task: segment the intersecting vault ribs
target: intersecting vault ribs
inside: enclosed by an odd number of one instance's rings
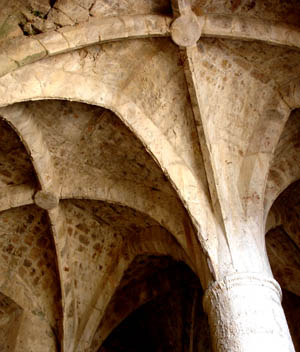
[[[233,296],[233,311],[209,310],[210,321],[216,321],[221,333],[212,340],[227,352],[245,338],[231,333],[242,333],[252,324],[245,335],[261,349],[260,337],[267,338],[274,351],[285,352],[276,341],[291,345],[278,296],[269,296],[263,284],[273,282],[265,247],[264,222],[269,213],[266,241],[273,273],[283,288],[283,301],[295,345],[299,349],[298,313],[300,289],[299,248],[299,111],[295,110],[288,119],[291,109],[299,108],[300,10],[298,0],[221,1],[217,0],[57,0],[12,0],[0,8],[0,113],[4,120],[0,124],[0,322],[0,350],[19,352],[94,352],[114,349],[116,341],[131,329],[141,337],[144,331],[163,330],[166,334],[156,347],[144,340],[139,351],[149,348],[176,351],[210,351],[207,341],[207,320],[200,318],[202,295],[199,285],[210,292],[237,278],[241,289],[253,279],[249,270],[256,271],[257,288],[263,292],[259,300],[253,301],[249,289],[244,292],[250,301]],[[182,265],[188,265],[200,279],[185,281],[190,270],[181,270]],[[244,311],[235,319],[226,319],[237,310],[250,307],[252,302],[254,311]],[[167,256],[173,264],[165,270],[163,263]],[[4,334],[9,335],[10,347],[5,347]],[[262,314],[261,327],[257,322],[257,314]],[[221,307],[219,296],[215,308]],[[224,332],[231,336],[226,342]],[[280,331],[272,323],[279,323]]]
[[[188,47],[196,45],[196,44],[199,39],[201,35],[202,28],[204,24],[204,20],[202,17],[198,17],[190,10],[186,10],[181,16],[175,19],[171,26],[171,36],[174,43],[182,47]]]
[[[51,210],[58,206],[59,201],[58,197],[55,193],[51,192],[43,191],[38,191],[35,195],[35,203],[41,208],[47,210]]]

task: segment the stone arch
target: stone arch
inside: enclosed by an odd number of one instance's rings
[[[35,193],[35,189],[32,186],[28,185],[20,185],[20,186],[3,189],[0,190],[0,212],[16,207],[22,206],[25,205],[33,204],[33,198]]]
[[[159,195],[144,187],[128,182],[124,182],[120,183],[103,176],[100,183],[93,189],[90,188],[73,190],[72,185],[67,182],[63,185],[59,185],[57,180],[52,158],[40,128],[34,119],[24,107],[14,104],[9,106],[1,108],[0,112],[3,116],[16,130],[24,142],[28,152],[31,156],[43,190],[51,191],[59,195],[61,199],[71,198],[103,200],[122,204],[147,214],[164,226],[178,239],[187,252],[194,253],[193,247],[198,246],[195,240],[192,246],[186,236],[186,232],[193,232],[192,226],[186,218],[186,213],[174,197],[170,195],[164,195],[164,199]],[[34,189],[29,191],[24,189],[24,198],[23,202],[34,195]],[[170,207],[176,216],[169,217]],[[28,202],[33,203],[29,199]]]
[[[278,94],[269,96],[265,105],[265,109],[264,113],[256,125],[253,129],[247,150],[247,154],[243,159],[240,173],[241,185],[247,180],[248,194],[256,194],[255,191],[263,196],[265,189],[269,171],[274,151],[290,114],[290,111]],[[245,212],[251,214],[256,212],[258,203],[261,208],[261,214],[263,217],[263,211],[264,205],[262,196],[260,202],[253,202],[253,199],[246,197],[245,204]],[[245,191],[240,194],[247,194]],[[270,106],[270,102],[274,106]]]
[[[170,25],[173,19],[169,16],[151,14],[147,15],[134,15],[106,17],[102,17],[100,23],[96,18],[85,23],[83,22],[76,26],[66,26],[56,31],[52,31],[29,37],[21,37],[6,41],[4,47],[5,54],[1,57],[0,77],[22,66],[36,62],[46,57],[76,50],[80,48],[105,42],[119,40],[150,37],[166,37],[170,36]],[[300,47],[297,30],[292,26],[285,25],[282,32],[282,23],[276,23],[255,18],[248,19],[243,16],[232,16],[217,14],[201,14],[201,19],[203,19],[204,25],[202,29],[202,35],[208,37],[232,38],[242,40],[259,40],[267,43],[271,45],[279,45],[297,48]],[[15,46],[22,47],[21,53],[16,54]],[[174,11],[174,4],[173,9],[174,15],[178,15],[178,9]]]
[[[0,271],[1,282],[0,285],[0,291],[12,300],[19,306],[23,309],[30,311],[35,309],[39,309],[38,305],[32,298],[33,296],[29,287],[16,272],[12,272],[8,266],[4,266],[1,262]]]
[[[43,190],[50,190],[55,187],[55,176],[51,158],[49,151],[43,139],[43,136],[39,128],[35,122],[25,110],[24,108],[17,105],[14,105],[3,108],[1,108],[0,113],[5,120],[9,123],[22,140],[27,151],[31,158],[40,184]]]
[[[197,238],[194,242],[200,241],[203,251],[208,254],[207,241],[211,231],[211,226],[214,222],[210,202],[208,198],[206,186],[201,183],[184,161],[176,152],[168,140],[145,113],[134,103],[130,96],[126,96],[107,83],[98,81],[93,77],[57,69],[49,65],[45,72],[44,61],[23,67],[15,72],[2,77],[0,81],[0,89],[1,97],[0,106],[8,105],[23,101],[49,99],[58,99],[76,101],[103,107],[114,112],[137,137],[142,143],[167,176],[179,195],[197,229]],[[12,96],[4,86],[16,85]],[[21,83],[21,78],[26,78],[26,82]],[[204,214],[202,209],[206,209]]]
[[[128,255],[127,259],[120,258],[114,271],[114,272],[109,275],[114,277],[107,278],[105,287],[103,287],[103,291],[90,315],[89,319],[78,343],[76,351],[80,351],[85,348],[89,348],[93,343],[97,329],[104,317],[105,312],[114,294],[118,288],[126,271],[134,261],[136,257],[143,255],[166,256],[171,256],[176,261],[182,261],[192,268],[193,266],[189,259],[178,245],[173,241],[168,232],[161,229],[147,229],[140,237],[133,234],[132,238],[128,238],[125,244],[125,251],[127,251]],[[100,308],[105,306],[104,310]]]
[[[78,192],[70,198],[66,194],[62,193],[62,199],[71,199],[94,200],[102,201],[113,204],[117,204],[131,208],[149,216],[159,224],[167,229],[188,253],[188,244],[185,237],[188,226],[193,232],[192,225],[188,220],[187,215],[184,211],[172,197],[167,197],[162,200],[159,196],[153,195],[150,190],[134,187],[129,182],[128,188],[124,188],[120,185],[114,183],[114,190],[107,195],[104,188],[111,187],[111,180],[106,179],[102,179],[103,189],[91,190],[83,191],[82,193]],[[170,210],[171,208],[174,216],[170,217]],[[120,198],[120,193],[122,190],[122,198]],[[138,191],[143,190],[143,195]],[[166,200],[169,201],[167,205],[165,204]]]
[[[291,113],[284,127],[273,155],[273,159],[271,163],[265,191],[265,219],[267,219],[268,213],[274,202],[287,187],[300,178],[300,152],[299,148],[300,126],[300,109],[294,109]]]
[[[294,244],[300,248],[300,240],[298,235],[299,231],[298,219],[299,217],[299,208],[298,210],[299,199],[298,192],[300,184],[300,178],[295,181],[285,188],[275,200],[268,214],[266,225],[266,234],[270,231],[280,227],[283,227],[286,233],[292,240]]]
[[[43,190],[49,190],[60,194],[61,199],[73,198],[101,200],[111,202],[119,203],[148,214],[158,221],[161,225],[165,225],[176,237],[183,238],[184,230],[182,221],[186,215],[178,206],[173,196],[168,197],[168,204],[174,203],[172,209],[178,215],[174,217],[169,217],[166,207],[166,201],[163,200],[149,189],[143,187],[129,182],[124,188],[123,186],[126,182],[119,183],[104,176],[101,179],[101,184],[94,188],[80,189],[73,190],[73,185],[67,183],[59,190],[55,176],[55,171],[50,153],[48,147],[45,142],[42,131],[24,107],[18,107],[18,105],[12,105],[1,109],[0,113],[14,128],[23,141],[37,171],[41,185]],[[34,195],[31,189],[30,195]]]
[[[49,352],[57,352],[56,348],[57,342],[55,335],[54,335],[49,321],[40,314],[42,310],[38,303],[32,298],[34,297],[31,290],[21,277],[16,272],[12,272],[10,268],[6,267],[1,264],[0,271],[1,283],[0,292],[17,304],[21,309],[21,316],[15,327],[15,325],[11,327],[15,335],[13,343],[13,351],[21,352],[25,348],[32,348],[31,344],[39,335],[44,336],[38,344],[38,348],[49,348]]]
[[[299,316],[300,290],[300,240],[299,235],[300,231],[299,212],[300,199],[299,195],[300,179],[295,182],[282,191],[273,204],[269,212],[266,230],[266,245],[269,259],[274,277],[279,283],[283,292],[283,298],[282,303],[288,323],[291,334],[296,350],[299,348],[299,333],[297,316]]]
[[[59,243],[59,254],[63,269],[61,277],[63,290],[64,312],[64,345],[66,349],[77,347],[80,352],[91,343],[93,332],[102,316],[104,307],[108,304],[110,297],[118,286],[124,271],[137,254],[147,253],[157,255],[170,255],[176,259],[185,261],[197,275],[201,276],[190,255],[185,252],[178,240],[155,220],[146,215],[131,209],[127,206],[109,203],[105,201],[64,199],[56,210],[60,210],[55,217],[51,214],[55,235]],[[73,311],[74,303],[84,301],[80,309],[81,319],[80,324],[76,324],[77,313]],[[94,279],[86,281],[87,270]],[[84,264],[90,260],[88,267]],[[85,295],[81,291],[84,286]],[[76,342],[74,336],[78,336]],[[111,221],[111,226],[107,228]]]
[[[105,202],[72,199],[62,201],[59,207],[60,211],[52,221],[56,235],[61,243],[63,235],[68,234],[64,245],[60,244],[60,254],[64,269],[62,273],[62,279],[64,306],[64,348],[77,348],[79,352],[88,347],[101,318],[105,308],[114,292],[117,288],[125,270],[136,256],[145,253],[156,255],[169,255],[178,260],[184,261],[199,275],[195,266],[189,255],[186,254],[182,247],[172,234],[147,215],[135,211],[126,207]],[[76,324],[76,313],[68,314],[79,300],[84,300],[81,310],[81,324]],[[86,281],[86,269],[94,279]],[[92,260],[89,266],[83,265],[88,257]],[[83,286],[87,295],[81,295]],[[112,227],[108,229],[108,224],[112,220]],[[76,342],[73,336],[77,336]]]
[[[167,199],[168,206],[165,207],[162,199],[158,196],[151,194],[150,190],[139,189],[136,187],[135,197],[128,197],[131,201],[130,206],[149,214],[162,225],[169,229],[172,234],[174,234],[193,260],[195,265],[199,274],[202,269],[198,263],[202,261],[199,258],[199,252],[200,248],[195,236],[193,227],[184,209],[175,197],[171,196]],[[40,164],[38,168],[41,172],[40,177],[45,180],[50,182],[44,182],[45,189],[54,188],[55,182],[52,183],[51,174],[46,171],[52,169],[51,165],[52,163],[50,154],[40,129],[32,117],[26,114],[23,122],[23,110],[18,110],[16,105],[12,105],[7,107],[2,108],[2,110],[9,121],[13,121],[19,128],[26,137],[27,146],[30,151],[37,149],[34,138],[35,133],[39,136],[38,140],[42,145],[43,154],[35,154],[31,152]],[[106,194],[106,190],[111,189],[112,185],[111,181],[107,180],[104,185],[103,189],[94,192],[91,190],[82,193],[78,192],[75,195],[71,190],[66,187],[61,190],[61,198],[81,198],[100,199],[117,203],[121,201],[118,195],[118,188],[114,193]],[[49,212],[58,257],[59,270],[62,284],[67,282],[67,273],[64,273],[67,263],[64,258],[60,258],[60,253],[65,252],[65,244],[63,238],[55,228],[56,223],[59,227],[60,219],[59,208]],[[173,203],[172,211],[174,216],[168,217],[169,213],[168,208]],[[128,184],[127,195],[132,191],[132,185]],[[139,193],[143,194],[144,198],[138,196]],[[46,172],[44,176],[43,172],[44,167]],[[157,205],[160,205],[160,210],[157,209]],[[66,303],[63,295],[63,302]],[[128,199],[126,204],[128,206]]]
[[[35,312],[40,312],[44,319],[48,321],[55,330],[59,331],[60,327],[59,323],[61,312],[61,308],[60,301],[61,297],[60,282],[56,259],[56,250],[50,230],[46,212],[33,205],[28,205],[23,207],[15,208],[0,213],[1,229],[1,252],[1,265],[7,273],[1,276],[2,281],[0,289],[5,294],[12,297],[13,300],[23,308],[29,309],[29,305],[34,306]],[[16,285],[21,286],[27,289],[18,289]],[[8,292],[12,292],[17,296],[12,296]],[[28,298],[36,303],[29,303]],[[18,278],[18,277],[22,278],[22,284]],[[23,305],[27,302],[27,306]]]
[[[14,207],[32,203],[32,197],[36,181],[36,176],[35,171],[22,139],[18,135],[12,126],[8,122],[0,116],[0,195],[0,211],[6,210],[12,207]]]
[[[174,299],[174,294],[176,295],[188,291],[192,289],[199,299],[199,305],[201,311],[201,298],[202,292],[199,280],[182,261],[176,261],[172,258],[167,256],[143,256],[137,256],[124,274],[119,286],[112,297],[106,309],[103,317],[95,333],[91,347],[92,352],[98,351],[103,342],[112,334],[114,334],[114,330],[130,316],[138,311],[142,307],[150,303],[156,305],[153,301],[163,299],[168,301]],[[189,304],[192,304],[195,310],[195,299],[189,299],[183,309],[184,312],[189,311]],[[208,322],[206,321],[204,311],[197,319],[201,320],[206,326],[206,330],[208,334]],[[158,270],[156,266],[162,266]],[[192,314],[192,320],[196,315]],[[207,347],[202,349],[208,351]]]
[[[279,89],[285,102],[287,103],[291,110],[298,108],[300,108],[300,78],[298,77],[293,80]]]

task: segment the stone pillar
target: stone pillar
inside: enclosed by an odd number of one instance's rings
[[[228,276],[223,280],[214,282],[206,291],[203,301],[204,309],[208,316],[211,333],[213,350],[215,352],[295,352],[288,328],[285,316],[281,304],[282,293],[279,285],[274,279],[262,274],[254,273],[237,273]]]

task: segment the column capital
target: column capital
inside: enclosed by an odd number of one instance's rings
[[[203,303],[204,309],[208,316],[212,339],[213,350],[216,352],[262,352],[266,351],[281,352],[294,352],[293,346],[284,314],[281,305],[282,292],[279,285],[273,278],[261,273],[237,273],[226,276],[223,280],[212,283],[205,292]]]
[[[244,272],[246,273],[238,273],[230,274],[220,281],[216,281],[210,284],[206,290],[203,299],[204,309],[208,302],[208,301],[212,301],[213,297],[218,298],[221,292],[229,291],[235,288],[248,286],[250,290],[250,288],[255,286],[272,290],[278,297],[281,303],[282,297],[282,291],[280,286],[274,278],[270,277],[265,274],[253,272],[254,273]]]

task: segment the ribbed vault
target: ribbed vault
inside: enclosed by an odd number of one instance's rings
[[[0,6],[0,351],[105,352],[136,350],[163,351],[209,351],[208,326],[201,304],[203,291],[235,274],[254,273],[272,279],[272,273],[283,289],[283,303],[296,348],[300,349],[298,327],[300,286],[299,188],[300,84],[300,10],[298,1],[147,0],[13,0]],[[132,345],[133,331],[139,334],[136,345]]]
[[[97,327],[107,323],[105,316],[107,307],[123,279],[130,265],[133,271],[132,277],[138,276],[139,270],[136,258],[143,256],[170,256],[176,261],[185,261],[198,275],[201,268],[192,260],[197,242],[192,223],[174,189],[163,172],[131,131],[111,112],[103,108],[80,103],[56,100],[21,103],[2,109],[2,170],[3,180],[2,189],[6,196],[1,215],[2,231],[3,284],[1,292],[14,299],[18,298],[10,283],[15,274],[26,286],[26,290],[31,293],[31,300],[20,306],[26,310],[27,319],[42,319],[43,323],[36,326],[43,329],[46,323],[53,334],[51,351],[61,345],[65,349],[83,350],[95,344],[99,347],[106,336],[97,338],[99,331]],[[46,206],[45,211],[36,205],[21,206],[20,201],[28,195],[27,188],[31,194],[27,202]],[[39,194],[45,194],[44,199],[55,197],[60,201],[58,205],[41,201]],[[24,345],[37,343],[31,335],[23,341]],[[12,187],[17,187],[16,194],[6,191]],[[126,314],[121,319],[116,312],[116,321],[126,318]],[[139,307],[134,305],[127,315]],[[142,306],[148,300],[139,302]],[[140,284],[145,285],[144,277]]]

